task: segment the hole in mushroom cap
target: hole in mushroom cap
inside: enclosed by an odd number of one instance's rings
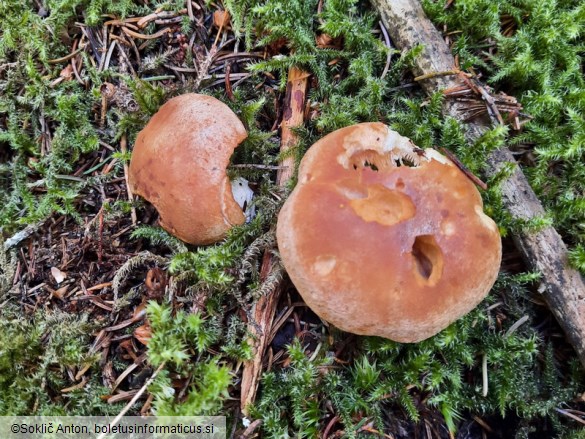
[[[441,277],[443,269],[443,254],[433,235],[420,235],[415,238],[413,245],[411,254],[413,258],[415,275],[427,285],[432,286],[438,282]]]
[[[409,196],[401,192],[389,189],[380,184],[375,184],[367,187],[368,193],[366,198],[352,199],[349,203],[352,208],[357,215],[367,222],[376,222],[385,226],[390,226],[413,217],[416,211],[416,207]]]
[[[411,167],[417,167],[419,164],[419,160],[413,155],[408,155],[406,154],[401,157],[394,160],[396,165],[396,167],[404,166]]]
[[[378,172],[378,168],[375,163],[369,163],[367,160],[364,164],[364,167],[368,167],[374,171]]]
[[[371,149],[366,149],[353,152],[348,159],[341,157],[340,161],[344,166],[348,164],[350,169],[359,170],[357,169],[369,168],[375,171],[383,171],[395,167],[407,166],[408,167],[415,167],[419,166],[421,162],[420,158],[414,151],[410,152],[403,151],[381,152]]]
[[[368,167],[374,171],[385,169],[391,166],[391,162],[389,154],[384,154],[372,149],[367,149],[354,152],[349,159],[349,163],[354,170],[360,169]]]

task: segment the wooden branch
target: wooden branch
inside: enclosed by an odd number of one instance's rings
[[[248,417],[248,405],[254,403],[260,378],[262,373],[262,363],[272,325],[273,320],[280,294],[280,284],[274,290],[265,295],[260,297],[257,302],[253,305],[251,314],[253,320],[248,327],[248,331],[253,335],[254,339],[250,341],[253,347],[254,356],[251,360],[244,363],[241,385],[241,410],[244,415]],[[265,281],[269,273],[272,269],[273,262],[271,253],[265,252],[263,257],[260,275],[260,282]]]
[[[252,321],[248,328],[250,333],[256,338],[250,342],[253,342],[254,358],[244,364],[241,386],[241,407],[243,415],[248,416],[247,406],[255,401],[259,381],[262,371],[262,363],[280,294],[280,284],[273,291],[259,298],[252,308]],[[297,144],[298,140],[292,129],[301,126],[304,121],[304,111],[309,73],[293,67],[289,70],[281,128],[281,154],[286,153]],[[277,182],[279,186],[284,186],[294,176],[295,166],[295,158],[289,154],[281,161],[277,176]],[[260,282],[265,281],[274,269],[274,263],[271,251],[265,251],[260,272]]]
[[[541,273],[541,291],[551,310],[564,330],[569,341],[575,349],[583,365],[585,366],[585,285],[580,274],[569,266],[567,248],[557,231],[552,227],[547,227],[537,232],[523,232],[513,237],[516,244],[529,268]],[[427,18],[419,2],[415,0],[372,0],[373,5],[378,9],[395,45],[404,50],[411,49],[417,45],[423,45],[422,53],[415,61],[413,72],[417,77],[424,77],[419,82],[429,95],[437,90],[465,86],[462,75],[457,74],[454,58],[439,32]],[[508,148],[502,148],[493,152],[488,156],[486,174],[493,177],[506,165],[513,164],[513,173],[501,186],[504,205],[514,218],[528,220],[544,215],[545,211]],[[466,123],[466,139],[471,143],[478,139],[490,126],[490,119],[482,119]],[[443,113],[461,121],[464,104],[452,99],[445,99]]]
[[[290,149],[297,145],[298,139],[292,130],[293,128],[302,126],[304,119],[304,112],[309,73],[296,68],[291,68],[289,71],[283,113],[283,118],[281,126],[281,154],[289,153],[280,164],[284,167],[277,172],[277,181],[278,185],[283,186],[292,178],[295,170],[295,160],[294,156],[290,154]]]

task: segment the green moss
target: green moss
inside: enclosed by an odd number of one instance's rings
[[[421,400],[442,414],[450,430],[454,431],[463,413],[470,412],[481,416],[499,413],[504,417],[513,412],[528,423],[544,418],[554,421],[557,434],[568,430],[560,421],[555,409],[578,394],[583,373],[577,360],[572,362],[570,377],[560,375],[550,344],[542,344],[536,331],[528,323],[513,332],[509,329],[527,308],[529,304],[519,298],[525,293],[526,282],[531,282],[535,276],[501,276],[495,289],[520,300],[522,307],[512,311],[505,326],[499,329],[495,321],[495,312],[486,308],[496,300],[493,295],[475,310],[432,338],[415,344],[402,344],[374,337],[361,338],[352,366],[345,368],[335,367],[325,344],[317,355],[306,351],[297,339],[288,349],[291,362],[287,369],[267,373],[264,378],[262,395],[252,413],[264,420],[266,431],[274,437],[292,429],[309,435],[331,409],[340,418],[348,438],[356,435],[360,426],[359,419],[374,420],[378,429],[384,430],[382,413],[390,409],[403,409],[414,422],[421,419]],[[482,361],[486,356],[488,387],[483,388]]]
[[[52,84],[64,67],[65,63],[49,63],[49,60],[61,57],[71,52],[69,30],[84,10],[89,26],[103,20],[102,13],[106,11],[123,16],[132,12],[140,12],[143,8],[128,0],[120,1],[56,0],[45,2],[44,11],[39,10],[35,2],[10,0],[0,4],[0,118],[5,116],[5,123],[0,125],[0,145],[9,145],[11,152],[0,173],[0,223],[6,229],[13,231],[18,225],[27,224],[45,218],[54,212],[77,216],[73,201],[80,189],[80,184],[59,178],[59,175],[71,173],[80,157],[98,148],[98,133],[94,124],[93,108],[97,101],[95,93],[89,93],[75,80]],[[95,69],[88,67],[85,82],[99,88],[101,80]],[[45,190],[42,195],[32,190],[41,179]]]
[[[154,412],[160,416],[217,415],[227,394],[227,388],[231,383],[230,371],[228,367],[217,364],[217,360],[205,355],[208,348],[217,342],[222,333],[214,319],[204,320],[199,313],[188,314],[182,310],[173,315],[170,307],[151,302],[146,310],[152,330],[152,336],[148,344],[148,354],[151,365],[156,366],[165,363],[167,367],[186,379],[189,378],[193,384],[184,398],[177,400],[168,370],[163,370],[149,389],[154,396]]]
[[[89,380],[82,389],[61,394],[61,390],[74,384],[68,378],[66,367],[82,367],[88,363],[97,366],[98,357],[90,352],[90,339],[93,326],[89,322],[88,315],[72,315],[56,311],[39,311],[30,318],[23,317],[10,303],[5,303],[0,318],[0,412],[4,415],[40,415],[44,414],[95,415],[115,414],[116,409],[102,400],[99,396],[109,394],[109,390],[99,383],[99,375],[88,372]]]

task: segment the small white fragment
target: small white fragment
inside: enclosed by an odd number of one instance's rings
[[[255,207],[252,202],[253,196],[254,198],[254,193],[250,187],[247,180],[241,177],[239,177],[231,181],[233,195],[236,202],[242,209],[246,217],[246,223],[250,222],[255,216]]]
[[[67,277],[67,273],[64,272],[60,270],[56,267],[51,267],[51,274],[57,283],[59,284]]]
[[[242,423],[245,428],[248,428],[250,426],[251,422],[247,417],[243,417],[242,419]]]

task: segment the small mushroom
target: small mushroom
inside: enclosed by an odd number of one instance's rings
[[[186,94],[174,98],[165,103],[138,135],[132,155],[129,171],[129,183],[132,191],[152,203],[159,213],[161,226],[172,234],[186,242],[197,245],[205,245],[221,240],[232,226],[244,223],[246,216],[232,195],[232,186],[225,172],[233,151],[247,136],[246,130],[238,118],[225,104],[210,96],[195,94]]]
[[[432,149],[423,150],[381,123],[364,123],[335,131],[314,144],[307,152],[300,165],[298,183],[280,212],[277,225],[277,241],[283,263],[293,283],[305,301],[319,316],[343,330],[362,335],[377,335],[401,342],[417,342],[434,335],[471,310],[488,294],[498,274],[501,258],[501,239],[495,222],[484,214],[480,194],[472,182],[448,159]]]

